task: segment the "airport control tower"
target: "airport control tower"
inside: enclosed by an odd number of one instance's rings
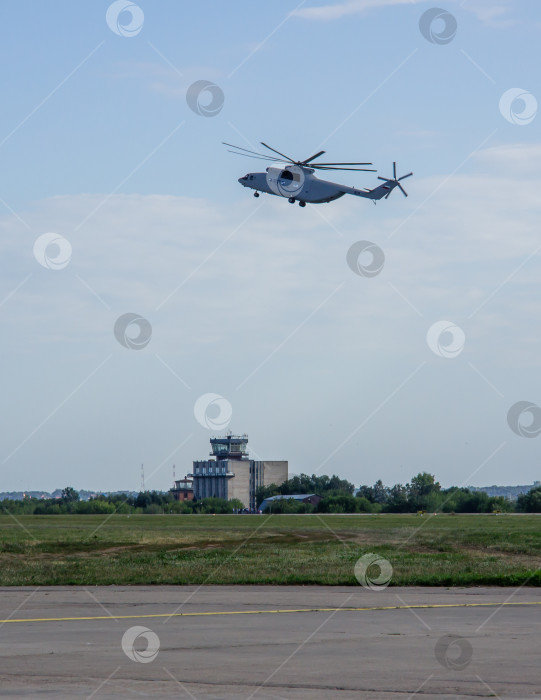
[[[251,460],[248,455],[247,445],[248,441],[248,435],[234,435],[229,433],[223,437],[214,437],[210,439],[212,451],[209,455],[213,458],[205,461],[193,461],[193,472],[187,476],[193,479],[194,498],[219,497],[227,500],[238,499],[248,508],[255,509],[256,505],[256,488],[273,483],[280,484],[288,479],[288,461],[265,461]]]

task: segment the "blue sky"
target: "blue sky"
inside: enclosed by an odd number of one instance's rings
[[[541,405],[539,382],[539,166],[541,151],[538,114],[541,13],[537,2],[464,0],[443,3],[443,11],[456,20],[457,34],[445,44],[432,43],[421,34],[419,20],[434,4],[409,0],[350,0],[342,3],[142,2],[134,17],[145,17],[132,36],[121,36],[132,15],[125,11],[111,29],[105,18],[110,3],[5,3],[3,8],[0,143],[4,175],[0,189],[1,265],[0,312],[3,323],[1,490],[71,486],[94,489],[138,488],[141,462],[150,488],[169,488],[174,463],[178,478],[207,453],[213,410],[235,432],[248,432],[254,457],[290,460],[290,472],[338,473],[356,483],[405,482],[421,469],[433,472],[443,484],[528,483],[538,478],[538,442],[511,431],[506,414],[519,400]],[[236,178],[266,164],[228,154],[221,140],[250,148],[264,141],[300,160],[325,147],[328,160],[368,160],[386,177],[396,159],[400,175],[413,169],[406,200],[397,192],[376,206],[353,197],[300,209],[275,196],[253,199]],[[385,253],[384,270],[372,279],[355,274],[345,262],[348,249],[358,241],[371,241]],[[153,329],[147,345],[138,351],[121,346],[113,332],[116,320],[128,312],[142,315]],[[198,116],[186,103],[187,88],[204,79],[223,91],[223,108],[213,117]],[[48,269],[33,251],[36,239],[52,231],[70,243],[61,269]],[[465,343],[452,358],[426,342],[430,327],[445,320],[462,330]],[[337,173],[337,180],[355,186],[374,186],[374,173]],[[197,399],[206,394],[218,395],[206,416],[193,414]],[[522,90],[524,99],[501,98],[515,88]],[[445,25],[440,17],[431,27],[437,37]]]

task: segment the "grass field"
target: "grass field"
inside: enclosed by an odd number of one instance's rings
[[[390,562],[394,571],[390,585],[496,585],[541,584],[541,517],[534,515],[403,515],[276,515],[270,516],[204,515],[25,516],[0,515],[0,585],[217,584],[303,584],[358,585],[354,572],[355,562],[365,553],[376,553]]]

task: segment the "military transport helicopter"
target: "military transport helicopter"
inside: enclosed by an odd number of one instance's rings
[[[222,141],[224,145],[237,150],[228,151],[236,154],[273,162],[264,172],[249,173],[238,180],[241,185],[255,190],[254,197],[259,197],[260,192],[286,197],[290,203],[298,202],[301,207],[305,207],[306,203],[327,203],[348,194],[371,199],[374,203],[384,197],[388,198],[393,189],[398,187],[406,197],[408,196],[400,182],[414,174],[411,172],[399,178],[396,175],[396,162],[393,163],[393,178],[377,177],[384,183],[372,189],[360,189],[321,179],[315,176],[315,170],[330,171],[335,170],[377,172],[373,169],[353,167],[373,164],[354,162],[344,163],[312,162],[326,152],[322,150],[303,161],[296,161],[261,141],[261,145],[277,154],[281,158],[249,150]]]

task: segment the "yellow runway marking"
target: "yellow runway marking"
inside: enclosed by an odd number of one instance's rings
[[[184,613],[166,613],[119,615],[88,616],[72,617],[30,618],[15,618],[0,620],[0,624],[9,623],[79,621],[157,618],[186,617],[200,617],[234,615],[303,613],[318,612],[355,612],[424,609],[455,608],[496,607],[524,606],[541,605],[541,601],[473,603],[427,604],[400,605],[396,606],[352,607],[335,607],[325,608],[321,607],[294,609],[251,610],[231,611],[192,612]]]

